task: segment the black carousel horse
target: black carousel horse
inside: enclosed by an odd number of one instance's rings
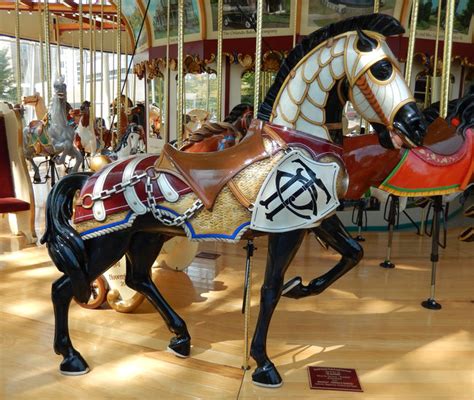
[[[146,214],[136,215],[132,223],[120,230],[113,228],[99,235],[93,234],[86,238],[71,226],[70,221],[75,204],[73,200],[77,191],[89,184],[90,174],[78,173],[62,179],[53,189],[48,198],[46,209],[46,231],[41,241],[47,245],[50,256],[57,267],[64,275],[52,284],[52,295],[55,317],[54,351],[64,357],[59,370],[64,374],[77,375],[86,373],[89,369],[87,362],[73,346],[68,331],[68,309],[73,296],[84,303],[89,299],[91,283],[124,255],[127,255],[126,284],[145,295],[165,320],[168,327],[175,335],[171,340],[169,348],[180,356],[188,356],[190,352],[190,336],[185,323],[165,300],[151,279],[150,270],[164,243],[170,237],[164,221],[155,218],[158,206],[148,206]],[[329,48],[332,44],[342,51],[339,56],[346,57],[345,50],[363,55],[358,62],[364,68],[355,75],[339,71],[337,82],[332,82],[330,87],[338,88],[343,95],[354,94],[360,96],[360,101],[376,107],[378,98],[369,92],[368,69],[380,80],[387,79],[393,74],[401,76],[380,44],[382,37],[403,33],[403,28],[394,18],[380,14],[350,18],[319,30],[305,38],[290,54],[279,72],[275,86],[271,90],[261,110],[261,117],[275,98],[277,87],[303,57],[312,52],[316,54],[320,49]],[[296,229],[289,231],[269,234],[267,263],[264,283],[261,290],[260,311],[251,349],[251,356],[257,361],[257,368],[252,377],[255,384],[270,387],[279,387],[282,383],[282,379],[266,352],[266,340],[271,318],[282,293],[285,273],[303,240],[306,230]],[[388,146],[402,142],[410,146],[422,144],[425,129],[424,122],[405,83],[401,81],[407,94],[403,106],[395,102],[387,109],[378,111],[381,121],[377,128],[382,142]],[[328,221],[323,220],[319,230],[335,248],[340,248],[345,258],[330,276],[322,277],[319,289],[323,289],[358,262],[362,254],[359,245],[350,241],[342,225],[336,218],[330,217]],[[325,107],[326,111],[336,104],[337,89],[332,89]],[[256,138],[248,135],[235,148],[247,148]],[[236,150],[228,149],[219,153],[223,158],[227,154],[235,154]],[[337,118],[341,116],[334,112],[332,121],[327,117],[326,122],[338,123]],[[209,158],[211,153],[195,155],[196,159]],[[361,113],[368,119],[380,120],[377,116]],[[340,40],[351,42],[354,46],[341,46]],[[83,207],[91,207],[83,196]],[[165,150],[177,154],[174,150],[165,146]],[[391,84],[384,84],[381,88],[386,89]],[[377,32],[371,35],[366,32]]]

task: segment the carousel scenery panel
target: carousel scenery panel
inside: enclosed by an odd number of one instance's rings
[[[474,35],[474,0],[460,0],[455,3],[454,23],[453,30],[453,41],[473,43]],[[417,28],[417,38],[436,39],[437,19],[439,0],[420,0],[419,6]],[[441,41],[444,37],[445,3],[441,2]],[[405,12],[404,15],[407,15],[407,21],[405,21],[405,27],[411,12]]]
[[[155,41],[165,41],[167,34],[167,14],[168,0],[150,0],[149,17],[151,20],[153,28],[153,37]],[[184,29],[185,35],[199,35],[201,30],[200,17],[200,8],[197,0],[184,0]],[[178,26],[178,0],[170,0],[170,38],[176,39]]]
[[[136,42],[138,37],[143,18],[142,13],[135,0],[122,0],[122,7],[123,13],[126,17],[130,25],[134,35],[134,41]],[[145,26],[141,33],[137,48],[141,48],[142,46],[146,45],[147,39],[147,34]]]
[[[302,15],[302,33],[308,34],[327,25],[350,17],[372,13],[374,6],[374,0],[303,0]],[[381,0],[380,5],[380,12],[386,14],[395,16],[396,0]]]
[[[225,37],[255,36],[254,26],[256,26],[257,0],[223,0],[223,26]],[[263,20],[264,35],[285,35],[290,34],[290,29],[292,24],[293,0],[269,0],[264,1]],[[208,20],[211,32],[211,36],[215,37],[217,29],[218,0],[208,0],[207,5],[208,14],[212,17]]]

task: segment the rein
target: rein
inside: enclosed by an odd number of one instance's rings
[[[386,126],[389,131],[393,131],[393,127],[392,124],[385,115],[381,107],[371,89],[364,75],[357,79],[356,84],[364,95],[365,97],[380,119],[382,123]]]

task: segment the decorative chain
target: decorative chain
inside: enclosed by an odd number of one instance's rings
[[[167,226],[181,226],[199,210],[204,205],[200,199],[196,200],[191,207],[187,209],[184,213],[178,216],[174,217],[171,216],[167,213],[160,209],[153,194],[153,190],[152,179],[149,175],[147,178],[145,188],[147,195],[147,202],[150,209],[154,217],[162,223]]]
[[[91,197],[91,201],[94,202],[98,200],[104,200],[110,198],[114,194],[118,194],[124,191],[127,187],[131,187],[135,185],[140,182],[143,177],[148,176],[144,171],[143,173],[134,175],[128,180],[116,184],[110,189],[102,190],[99,194]]]

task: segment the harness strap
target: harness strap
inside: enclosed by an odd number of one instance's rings
[[[385,115],[381,107],[371,89],[364,75],[363,75],[357,79],[356,83],[359,88],[365,97],[380,119],[382,123],[386,126],[389,131],[393,130],[392,124]]]

